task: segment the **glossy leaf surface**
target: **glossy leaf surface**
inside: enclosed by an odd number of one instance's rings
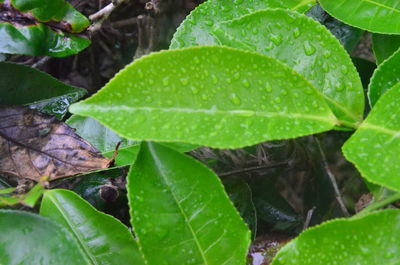
[[[86,90],[64,84],[46,73],[39,71],[33,68],[22,65],[4,62],[0,62],[0,104],[5,104],[28,105],[32,108],[37,109],[50,115],[54,115],[60,119],[67,113],[67,109],[71,103],[75,102],[86,94]]]
[[[15,211],[0,210],[0,226],[2,233],[0,240],[0,259],[3,264],[12,265],[17,265],[22,264],[26,265],[49,264],[66,264],[77,265],[88,264],[88,262],[84,257],[77,242],[71,236],[69,232],[49,220],[42,217],[25,212]]]
[[[336,1],[328,0],[319,0],[321,6],[332,16],[348,24],[374,33],[395,34],[400,34],[400,6],[398,0],[334,0]]]
[[[244,264],[250,242],[250,232],[227,196],[219,179],[212,171],[193,159],[161,145],[149,143],[143,144],[137,160],[128,176],[128,194],[131,213],[131,222],[143,253],[149,265],[156,265],[165,263],[178,264],[207,264],[211,265],[232,264]]]
[[[202,45],[212,45],[217,44],[216,40],[210,33],[212,27],[222,22],[237,18],[255,11],[267,8],[285,8],[300,12],[304,12],[311,8],[315,4],[315,0],[234,0],[230,1],[220,0],[209,0],[197,7],[184,21],[177,30],[171,42],[170,48],[174,49]]]
[[[374,107],[365,121],[361,125],[356,132],[344,145],[343,150],[345,157],[354,164],[364,177],[369,181],[395,190],[400,191],[400,166],[399,162],[400,132],[400,121],[399,117],[400,103],[400,83],[392,88],[382,96]]]
[[[253,51],[273,57],[283,62],[310,81],[326,99],[328,104],[338,119],[350,122],[359,122],[362,118],[364,107],[363,89],[357,72],[348,54],[340,43],[326,28],[307,16],[286,10],[276,9],[256,12],[246,16],[221,24],[213,32],[222,45]]]
[[[377,64],[380,64],[385,60],[391,56],[394,52],[400,48],[400,36],[396,35],[395,35],[394,35],[372,34],[373,51],[377,61]]]
[[[391,88],[400,82],[400,49],[378,66],[374,73],[369,86],[368,94],[371,107],[373,107],[382,95]]]
[[[284,65],[272,58],[237,50],[220,47],[200,47],[180,50],[166,51],[148,56],[136,61],[122,71],[99,92],[89,99],[71,106],[70,111],[77,114],[94,118],[128,139],[173,142],[184,142],[221,148],[234,148],[251,145],[264,141],[289,138],[330,130],[337,122],[323,98],[313,87],[300,76]]]
[[[110,160],[102,156],[96,149],[83,139],[76,135],[72,128],[50,116],[25,107],[17,106],[0,107],[0,173],[14,176],[23,179],[25,178],[38,181],[45,176],[52,180],[97,170],[108,168],[111,162]]]
[[[90,264],[118,264],[120,263],[136,265],[145,264],[138,249],[137,244],[127,227],[111,216],[105,214],[98,211],[85,201],[73,192],[66,190],[46,190],[41,206],[40,214],[57,223],[69,231],[79,243],[87,259],[90,260]]]
[[[295,239],[282,248],[274,259],[272,265],[288,265],[292,264],[313,265],[342,264],[340,265],[367,264],[398,264],[400,260],[399,254],[400,246],[398,243],[400,239],[399,229],[400,223],[400,211],[396,210],[388,210],[364,216],[363,218],[341,219],[326,222],[321,225],[308,229]]]

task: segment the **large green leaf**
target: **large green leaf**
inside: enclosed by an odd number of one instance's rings
[[[145,264],[145,263],[140,253],[136,242],[132,235],[124,225],[114,218],[98,211],[85,201],[73,192],[66,190],[46,190],[41,206],[40,214],[57,223],[62,226],[70,232],[78,242],[86,257],[91,262],[88,264],[120,264],[120,263],[136,265]],[[69,264],[64,262],[62,264]]]
[[[366,264],[400,264],[400,258],[399,254],[400,248],[400,211],[396,210],[388,210],[367,215],[362,218],[344,219],[333,220],[307,230],[295,239],[281,249],[273,261],[271,265],[288,265],[292,264],[311,265],[319,265],[338,264],[343,265]]]
[[[84,257],[77,243],[69,232],[49,220],[42,217],[25,212],[5,210],[0,210],[0,227],[1,231],[0,244],[0,260],[1,264],[14,265],[63,264],[77,265],[88,264],[88,262]]]
[[[280,9],[270,9],[252,13],[246,16],[220,24],[214,28],[213,32],[222,45],[253,51],[273,57],[283,62],[310,81],[326,99],[334,114],[341,120],[351,123],[361,122],[364,110],[364,99],[362,85],[356,69],[353,65],[349,56],[338,40],[323,26],[311,18],[299,13]]]
[[[91,98],[71,106],[70,111],[80,115],[93,117],[122,136],[128,139],[174,142],[184,142],[222,148],[234,148],[251,145],[264,141],[289,138],[330,130],[337,122],[323,98],[312,86],[296,73],[273,58],[223,47],[198,47],[179,50],[166,51],[148,56],[136,61],[122,71],[99,92]]]
[[[131,222],[143,253],[149,265],[170,264],[207,264],[211,265],[232,264],[244,265],[250,241],[250,232],[238,214],[224,191],[221,183],[216,175],[200,163],[193,159],[161,145],[149,143],[143,144],[137,160],[128,176],[128,195],[131,212]]]
[[[47,74],[23,65],[3,62],[0,62],[0,104],[28,105],[48,114],[58,116],[56,117],[61,118],[67,113],[67,109],[71,103],[75,102],[86,94],[86,90],[84,89],[66,85]]]
[[[196,8],[185,20],[177,30],[171,42],[170,48],[174,49],[202,45],[212,45],[217,43],[214,37],[210,33],[213,26],[225,21],[233,19],[250,13],[259,10],[267,8],[286,8],[300,12],[304,12],[310,9],[316,2],[315,0],[233,0],[229,1],[223,0],[209,0]]]
[[[372,183],[379,184],[394,190],[400,191],[400,164],[398,164],[400,151],[400,121],[399,117],[400,111],[400,82],[383,95],[374,107],[365,121],[361,125],[356,132],[344,145],[343,150],[345,157],[350,161],[354,163],[363,176]]]
[[[74,34],[81,32],[90,25],[87,18],[74,9],[72,6],[63,0],[10,0],[12,1],[0,2],[0,14],[2,14],[0,24],[0,52],[9,53],[23,54],[36,56],[41,55],[45,55],[57,57],[62,57],[77,53],[85,48],[90,44],[89,40]]]
[[[400,6],[398,0],[323,0],[319,0],[321,6],[332,16],[348,24],[374,33],[395,34],[400,34]]]
[[[398,35],[390,35],[376,34],[372,34],[373,51],[377,61],[377,64],[380,64],[385,60],[391,56],[394,52],[400,48],[400,36]]]
[[[368,94],[371,107],[375,105],[378,100],[384,93],[395,85],[400,82],[400,49],[378,66],[373,75],[369,87]]]

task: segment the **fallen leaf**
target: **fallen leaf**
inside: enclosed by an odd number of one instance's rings
[[[76,134],[73,129],[69,127],[64,123],[53,117],[22,106],[0,106],[0,174],[5,174],[15,176],[19,178],[25,178],[39,181],[42,176],[47,176],[51,180],[62,178],[97,170],[108,168],[113,161],[102,156],[100,152],[83,139]]]

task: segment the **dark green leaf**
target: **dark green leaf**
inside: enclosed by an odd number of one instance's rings
[[[369,99],[371,107],[373,107],[382,95],[387,91],[400,82],[400,48],[392,55],[382,63],[378,67],[375,71],[371,79],[368,92]]]
[[[322,225],[308,229],[295,239],[281,249],[274,259],[272,265],[284,265],[297,264],[308,265],[317,265],[338,264],[343,265],[366,264],[400,264],[400,257],[398,254],[400,250],[399,242],[400,238],[399,228],[400,224],[400,211],[396,210],[388,210],[367,215],[361,218],[345,219],[340,219],[323,223]]]
[[[88,260],[85,259],[79,245],[74,239],[70,233],[49,220],[42,217],[25,212],[15,211],[0,210],[0,228],[2,232],[0,239],[0,260],[2,264],[13,265],[63,264],[76,265],[88,264]]]
[[[175,142],[184,142],[221,148],[234,148],[246,146],[269,140],[290,138],[330,130],[337,122],[321,95],[305,80],[286,66],[272,58],[252,53],[221,47],[198,47],[179,50],[166,51],[143,57],[124,69],[99,92],[92,97],[80,103],[71,106],[70,111],[77,114],[94,118],[127,139]]]
[[[394,35],[372,34],[372,37],[373,49],[377,62],[378,65],[391,56],[394,52],[400,48],[400,36],[396,35],[395,35]]]
[[[400,150],[400,124],[399,120],[400,100],[400,84],[398,84],[383,95],[374,107],[365,121],[360,126],[352,137],[344,145],[343,150],[345,157],[354,164],[364,177],[370,182],[381,185],[400,192],[400,164],[398,163]]]
[[[78,100],[86,94],[86,90],[84,89],[66,85],[47,74],[26,66],[10,63],[0,62],[0,104],[6,104],[27,105],[40,111],[55,116],[60,119],[65,115],[70,104]]]
[[[213,32],[222,45],[253,51],[270,56],[283,62],[310,81],[326,99],[328,104],[339,120],[352,123],[356,123],[362,120],[364,105],[363,89],[358,74],[347,53],[336,38],[330,34],[328,30],[312,19],[302,14],[286,10],[274,9],[270,9],[252,13],[243,17],[219,24]]]
[[[196,8],[184,21],[177,30],[171,42],[170,48],[173,49],[202,45],[212,45],[217,44],[216,40],[210,33],[212,27],[217,25],[222,22],[237,18],[255,11],[270,8],[285,8],[300,12],[305,12],[311,8],[316,2],[315,0],[232,0],[228,1],[224,0],[209,0]]]
[[[324,0],[319,0],[321,6],[332,16],[345,23],[374,33],[395,34],[400,34],[400,8],[398,4],[398,0]]]
[[[170,264],[207,264],[211,265],[232,264],[244,265],[250,241],[250,232],[236,211],[223,189],[221,182],[215,174],[195,160],[169,148],[154,143],[143,144],[139,155],[128,176],[128,194],[131,211],[131,222],[143,253],[149,265]]]
[[[116,219],[110,216],[97,211],[85,201],[74,193],[66,190],[50,190],[45,193],[41,206],[40,214],[59,224],[69,231],[79,243],[87,259],[90,260],[90,264],[122,264],[120,263],[136,265],[145,264],[138,249],[137,244],[132,235],[125,226]]]

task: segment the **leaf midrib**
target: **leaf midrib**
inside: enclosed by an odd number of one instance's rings
[[[400,13],[400,10],[394,8],[380,3],[376,2],[372,0],[360,0],[363,2],[369,3],[383,8],[392,11],[399,13]]]

